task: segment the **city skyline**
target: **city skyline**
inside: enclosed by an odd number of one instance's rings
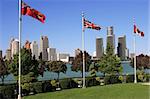
[[[127,47],[132,54],[133,50],[133,17],[135,17],[136,25],[145,33],[145,37],[141,38],[140,36],[136,36],[136,45],[137,43],[136,49],[137,54],[148,54],[148,46],[145,46],[145,44],[148,45],[148,0],[124,0],[120,1],[116,0],[99,0],[101,1],[95,0],[94,1],[88,0],[78,1],[72,0],[73,1],[64,0],[63,2],[58,0],[54,1],[54,0],[47,1],[43,0],[36,0],[39,2],[33,2],[28,0],[24,0],[27,4],[45,14],[46,18],[45,25],[32,18],[27,16],[23,16],[23,20],[22,43],[22,47],[26,40],[33,41],[37,41],[40,45],[40,36],[44,35],[48,36],[49,40],[49,47],[55,48],[59,51],[56,52],[67,52],[74,56],[74,50],[81,47],[81,12],[84,11],[85,13],[85,17],[89,20],[98,24],[103,27],[112,26],[114,27],[115,40],[115,51],[117,48],[117,42],[118,44],[117,38],[120,36],[126,35],[127,43]],[[0,36],[0,49],[2,49],[4,54],[9,46],[10,38],[13,37],[18,38],[18,16],[17,1],[5,0],[0,2],[1,8],[0,19],[1,23],[0,24],[0,32],[2,36]],[[85,50],[91,54],[96,51],[95,42],[97,37],[103,38],[104,48],[106,48],[107,29],[102,29],[98,31],[86,29],[85,32]],[[7,2],[9,7],[10,6],[12,11],[5,6],[4,6]]]

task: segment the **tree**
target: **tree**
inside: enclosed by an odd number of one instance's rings
[[[140,54],[139,56],[136,56],[136,65],[138,69],[143,69],[141,68],[148,69],[150,68],[150,57],[147,55]],[[131,66],[134,66],[134,57],[131,61]]]
[[[107,46],[106,50],[106,54],[104,54],[98,63],[99,67],[98,66],[98,70],[102,72],[104,75],[105,77],[105,74],[113,75],[120,74],[118,73],[122,72],[122,68],[120,58],[115,55],[114,54],[114,50],[112,46],[108,43]]]
[[[58,74],[58,79],[59,81],[59,76],[60,72],[65,73],[67,71],[67,67],[65,63],[61,61],[51,61],[53,62],[49,62],[47,65],[48,67],[48,71],[54,72]]]
[[[32,80],[36,80],[39,74],[39,71],[38,62],[34,57],[33,59],[30,51],[25,49],[24,47],[22,50],[21,48],[21,71],[22,79],[26,79],[26,77],[28,78],[30,77],[32,82]],[[15,54],[13,59],[9,65],[9,71],[14,74],[15,77],[19,76],[18,75],[18,69],[19,65],[18,60],[18,54]]]
[[[72,64],[72,68],[71,66],[72,70],[73,71],[77,71],[75,72],[80,71],[82,72],[83,66],[83,54],[81,51],[75,58]],[[85,51],[84,50],[85,58],[85,71],[89,71],[89,67],[91,63],[91,56]],[[83,73],[82,74],[83,76]]]
[[[6,64],[5,61],[4,62],[2,58],[0,58],[0,77],[2,81],[2,84],[4,84],[4,80],[7,76],[9,73],[8,74],[8,69]]]
[[[92,62],[89,67],[89,71],[91,72],[89,72],[91,77],[96,77],[96,74],[98,70],[98,64],[96,62]]]
[[[41,59],[37,62],[39,63],[38,68],[38,73],[43,77],[44,72],[46,71],[45,68],[47,67],[46,62]]]

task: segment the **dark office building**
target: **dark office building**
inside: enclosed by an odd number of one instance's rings
[[[103,38],[96,38],[96,58],[101,58],[104,52],[103,43]]]
[[[121,59],[121,60],[125,60],[126,58],[126,36],[122,36],[124,37],[119,37],[118,40],[118,44],[117,51],[118,57],[122,58]]]

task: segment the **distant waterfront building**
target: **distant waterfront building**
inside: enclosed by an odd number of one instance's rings
[[[134,53],[130,53],[130,58],[133,59],[135,54]]]
[[[108,42],[113,48],[115,52],[115,37],[114,33],[113,26],[109,26],[111,27],[107,27],[107,44],[108,46]]]
[[[3,58],[2,54],[2,50],[0,50],[0,58]]]
[[[14,41],[12,41],[11,48],[12,48],[11,51],[11,56],[13,59],[13,55],[17,54],[19,51],[19,40],[18,39],[14,39]]]
[[[56,48],[47,48],[48,56],[48,61],[56,61],[57,59]]]
[[[46,36],[41,36],[40,41],[40,55],[42,56],[42,60],[47,61],[48,59],[47,47],[48,48],[49,48],[49,44],[48,37]]]
[[[92,55],[93,58],[96,58],[96,51],[94,51]]]
[[[6,60],[11,60],[11,51],[12,50],[8,49],[6,51]]]
[[[70,56],[69,59],[69,63],[72,64],[75,58],[75,57]]]
[[[104,47],[103,46],[103,38],[96,38],[96,58],[101,58],[103,54]]]
[[[28,50],[32,49],[30,47],[31,42],[29,42],[28,39],[25,43],[24,48],[28,49]]]
[[[118,43],[117,52],[119,58],[120,56],[121,60],[126,60],[127,59],[126,56],[126,36],[125,35],[123,36],[118,38]]]
[[[125,50],[126,54],[124,55],[126,55],[126,59],[129,59],[129,49],[125,48],[127,49]]]
[[[38,56],[39,58],[38,53],[38,45],[36,41],[33,41],[30,45],[31,49],[32,57],[36,57],[34,58],[39,59]]]
[[[75,50],[75,56],[79,55],[82,51],[78,48],[78,49]]]
[[[58,61],[69,62],[69,59],[70,55],[66,53],[61,53],[57,54],[57,59]]]
[[[9,49],[11,50],[12,48],[12,43],[15,39],[16,38],[11,38],[10,43]]]

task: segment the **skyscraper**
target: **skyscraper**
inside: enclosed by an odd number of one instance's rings
[[[125,60],[126,58],[126,36],[125,35],[123,36],[118,38],[118,43],[117,52],[118,56],[122,59],[120,60]]]
[[[107,27],[107,35],[113,35],[114,33],[113,34],[114,30],[113,32],[113,26],[109,26],[111,27]]]
[[[56,48],[47,48],[48,56],[48,61],[56,61],[57,59]]]
[[[109,26],[111,27],[107,27],[107,46],[108,44],[108,43],[112,46],[115,51],[115,37],[114,33],[113,26]]]
[[[28,49],[28,50],[32,49],[30,47],[31,42],[29,42],[28,39],[25,43],[24,48]]]
[[[6,51],[6,60],[10,60],[11,58],[11,51],[12,50],[8,49]]]
[[[19,51],[19,40],[18,39],[14,39],[14,41],[12,41],[11,46],[11,56],[13,59],[13,55],[17,54]]]
[[[96,58],[101,58],[103,54],[103,48],[104,50],[103,45],[103,38],[96,38]]]
[[[31,49],[32,57],[35,57],[35,59],[38,59],[38,45],[36,41],[33,41],[30,45]]]
[[[48,60],[48,56],[47,49],[49,46],[48,37],[46,36],[41,36],[40,41],[40,55],[42,56],[42,60],[47,61]]]
[[[12,43],[15,39],[16,38],[11,38],[10,43],[9,49],[11,50],[12,48]]]

